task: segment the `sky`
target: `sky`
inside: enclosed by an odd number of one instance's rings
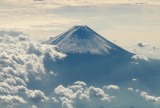
[[[56,36],[62,33],[71,27],[75,25],[87,25],[101,35],[111,41],[123,47],[128,50],[131,50],[134,45],[139,42],[146,44],[150,44],[157,47],[160,47],[160,0],[97,0],[38,0],[0,0],[0,31],[21,31],[30,35],[37,40],[46,40],[50,37]]]

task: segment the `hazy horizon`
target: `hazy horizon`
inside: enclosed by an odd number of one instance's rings
[[[120,1],[116,0],[110,1],[106,0],[94,1],[89,1],[81,0],[77,1],[71,0],[70,1],[66,0],[60,0],[62,1],[54,0],[28,0],[24,1],[16,0],[8,0],[4,1],[0,0],[0,31],[21,31],[25,33],[30,34],[34,39],[39,40],[46,40],[50,37],[56,36],[64,32],[74,25],[86,25],[88,26],[107,39],[123,47],[128,50],[132,51],[133,47],[137,42],[141,42],[145,44],[150,44],[153,46],[160,48],[160,2],[157,0],[124,0]]]

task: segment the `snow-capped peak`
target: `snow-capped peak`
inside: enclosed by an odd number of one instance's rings
[[[89,26],[83,25],[85,26],[74,26],[70,29],[61,35],[57,36],[58,37],[51,38],[46,42],[44,43],[56,45],[58,46],[57,50],[64,53],[83,53],[100,54],[109,54],[114,51],[114,52],[121,53],[128,53],[127,51],[123,49],[112,43],[104,38],[88,27]]]

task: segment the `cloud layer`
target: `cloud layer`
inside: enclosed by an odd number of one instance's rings
[[[30,3],[51,3],[55,4],[68,5],[86,5],[101,4],[108,4],[112,3],[119,4],[127,4],[140,3],[147,4],[145,3],[150,4],[156,4],[156,5],[160,3],[156,0],[119,0],[121,1],[117,0],[97,0],[99,1],[95,0],[24,0],[26,1],[18,0],[5,0],[8,2],[21,3],[25,2]]]
[[[113,97],[110,96],[102,89],[91,86],[87,87],[87,85],[83,82],[77,81],[79,82],[75,82],[74,84],[67,87],[65,87],[62,85],[60,85],[54,89],[54,93],[55,93],[58,100],[59,101],[61,102],[63,108],[80,108],[82,106],[89,108],[92,108],[103,107],[109,103]]]
[[[47,73],[43,64],[43,59],[46,54],[52,55],[51,56],[53,60],[64,57],[65,55],[58,52],[54,51],[54,46],[44,45],[37,42],[32,41],[29,37],[25,36],[15,36],[17,37],[9,36],[3,36],[5,37],[0,37],[0,104],[4,105],[4,107],[8,106],[12,106],[20,104],[24,104],[28,103],[27,101],[39,102],[39,101],[43,102],[43,101],[47,100],[47,98],[43,92],[39,90],[31,90],[27,88],[29,82],[31,82],[35,80],[39,80],[39,81],[43,79],[43,77],[51,73]]]
[[[54,82],[45,82],[44,78],[49,79],[49,78],[53,79],[59,75],[53,71],[49,72],[45,69],[44,65],[43,60],[46,56],[46,55],[50,55],[50,59],[54,61],[58,59],[61,59],[67,55],[65,55],[54,50],[55,46],[46,45],[32,40],[29,36],[24,36],[22,32],[22,35],[14,36],[9,36],[5,35],[0,37],[0,104],[1,108],[54,108],[52,107],[61,108],[107,108],[109,107],[114,108],[118,106],[120,108],[124,108],[127,104],[127,108],[133,106],[138,107],[142,104],[145,108],[156,107],[154,108],[159,108],[160,105],[159,96],[155,96],[154,94],[137,89],[132,88],[132,84],[128,89],[122,86],[113,84],[105,85],[102,87],[97,87],[94,85],[89,85],[82,81],[77,81],[72,84],[68,85],[63,85],[59,84],[54,87],[49,86],[45,88],[41,85],[35,85],[35,82],[46,85],[49,83],[54,86]],[[136,83],[140,81],[136,79],[131,79],[132,83]],[[46,92],[46,90],[51,89],[53,90],[50,93]],[[133,102],[133,100],[129,97],[133,97],[137,101]],[[127,102],[123,103],[125,99]],[[65,77],[64,80],[68,80]],[[34,89],[30,86],[34,86]],[[141,104],[137,104],[139,101]]]

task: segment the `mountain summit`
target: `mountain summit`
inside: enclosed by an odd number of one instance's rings
[[[50,58],[52,58],[49,54],[48,57],[44,59],[44,63],[47,70],[48,71],[53,71],[58,72],[58,76],[55,78],[60,79],[64,79],[62,78],[64,75],[67,80],[58,80],[63,84],[69,84],[75,81],[84,81],[88,83],[94,81],[92,82],[97,82],[101,84],[105,84],[109,82],[113,83],[114,82],[119,82],[121,78],[122,79],[124,80],[129,77],[124,76],[129,74],[128,73],[124,73],[122,72],[126,72],[127,68],[125,68],[126,66],[130,67],[130,62],[132,61],[131,56],[132,58],[133,54],[127,51],[111,42],[104,38],[94,31],[88,27],[86,26],[75,26],[70,29],[64,33],[56,37],[52,38],[49,39],[46,43],[46,44],[57,45],[57,50],[61,52],[66,53],[66,57],[55,62]]]
[[[73,27],[64,33],[56,37],[52,38],[51,38],[46,42],[44,43],[56,45],[58,46],[57,50],[64,53],[69,53],[76,54],[74,53],[83,54],[89,53],[92,54],[98,54],[107,55],[112,53],[110,52],[119,53],[130,53],[116,45],[111,42],[107,40],[97,33],[87,26],[75,26]]]

